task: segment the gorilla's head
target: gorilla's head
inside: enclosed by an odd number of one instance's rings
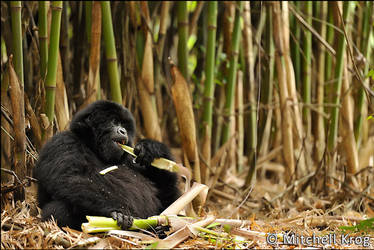
[[[124,152],[118,143],[124,144],[132,146],[135,134],[135,121],[130,111],[118,104],[110,101],[96,101],[77,113],[72,120],[70,126],[70,130],[84,141],[96,154],[100,156],[103,161],[109,164],[118,164]]]

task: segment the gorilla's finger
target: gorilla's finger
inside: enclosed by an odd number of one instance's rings
[[[128,228],[132,227],[134,218],[131,216],[129,216],[123,215],[123,223],[121,228],[125,230],[130,229]]]
[[[117,225],[121,227],[119,228],[123,228],[124,219],[124,215],[122,213],[118,213]]]
[[[111,213],[111,217],[115,220],[117,221],[118,216],[116,211],[112,212]]]
[[[139,156],[139,155],[142,150],[142,145],[139,143],[135,145],[134,150],[134,154],[138,156]]]

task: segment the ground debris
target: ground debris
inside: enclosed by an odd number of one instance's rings
[[[374,233],[372,224],[363,232],[358,230],[344,231],[342,225],[346,229],[358,229],[361,222],[366,220],[365,216],[361,216],[357,213],[337,216],[328,215],[309,210],[291,216],[292,212],[279,219],[270,218],[258,219],[252,218],[247,220],[253,223],[245,223],[240,227],[228,227],[220,225],[212,225],[206,229],[202,228],[196,235],[192,235],[177,246],[181,248],[233,248],[237,249],[258,248],[268,248],[279,247],[284,248],[307,247],[345,248],[374,247]],[[82,248],[119,249],[142,248],[149,246],[153,242],[142,242],[137,238],[116,235],[100,234],[93,235],[66,228],[59,228],[54,221],[41,222],[39,218],[30,215],[30,205],[25,202],[5,205],[1,214],[1,247],[5,249],[12,248],[41,248],[45,249]],[[308,242],[306,237],[311,237]]]

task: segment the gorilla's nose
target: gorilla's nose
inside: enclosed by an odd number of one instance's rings
[[[118,127],[117,133],[124,136],[127,136],[127,133],[125,129],[120,127],[119,129]]]

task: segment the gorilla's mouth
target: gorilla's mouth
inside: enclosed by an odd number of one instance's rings
[[[127,138],[116,138],[112,140],[122,149],[121,145],[125,145],[127,142]]]

